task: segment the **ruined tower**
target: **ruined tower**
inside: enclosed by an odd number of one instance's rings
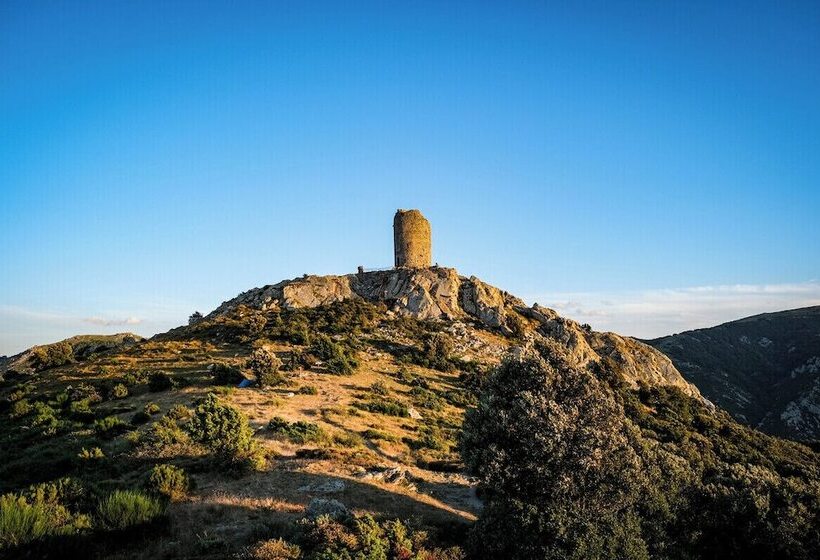
[[[429,223],[419,210],[404,210],[398,209],[394,218],[394,242],[395,268],[423,268],[431,266],[431,229]]]

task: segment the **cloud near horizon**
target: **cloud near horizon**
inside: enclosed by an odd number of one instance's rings
[[[106,326],[115,326],[138,325],[144,322],[142,319],[135,317],[131,317],[115,319],[108,319],[97,316],[89,317],[83,319],[84,322],[97,325]]]
[[[527,299],[554,309],[563,315],[582,323],[588,323],[596,330],[612,331],[640,338],[654,338],[693,329],[709,327],[761,313],[820,305],[820,281],[813,280],[808,282],[759,285],[722,285],[636,291],[606,292],[544,293]]]

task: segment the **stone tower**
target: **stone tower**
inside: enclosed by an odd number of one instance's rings
[[[398,209],[394,218],[394,242],[395,268],[423,268],[431,266],[431,228],[429,223],[419,210],[404,210]]]

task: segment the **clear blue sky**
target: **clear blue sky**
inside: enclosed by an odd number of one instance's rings
[[[306,273],[342,273],[392,264],[392,215],[396,208],[420,208],[433,223],[435,260],[599,326],[645,336],[723,318],[700,316],[683,320],[689,294],[734,293],[730,319],[759,310],[742,293],[781,293],[774,307],[820,302],[820,17],[818,2],[202,2],[38,2],[0,1],[0,355],[79,332],[134,330],[149,335],[183,322],[194,309],[207,312],[242,290]],[[646,298],[680,303],[657,325],[639,311],[658,312]]]

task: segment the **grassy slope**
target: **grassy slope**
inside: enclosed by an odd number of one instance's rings
[[[18,491],[31,484],[68,475],[84,479],[100,491],[122,487],[138,487],[152,464],[172,461],[192,473],[197,486],[188,498],[170,507],[170,534],[118,554],[135,558],[193,552],[218,555],[232,551],[302,516],[307,503],[316,496],[338,499],[356,512],[369,512],[380,516],[420,519],[424,525],[442,526],[474,520],[478,503],[469,481],[461,474],[423,468],[436,460],[445,466],[457,460],[454,437],[464,409],[445,402],[438,412],[415,406],[423,418],[396,417],[363,410],[353,405],[375,397],[414,406],[406,371],[439,396],[460,388],[457,371],[446,372],[398,363],[401,349],[419,342],[391,321],[376,321],[368,331],[351,337],[359,346],[359,368],[349,377],[324,372],[321,364],[287,373],[287,386],[240,389],[213,386],[208,366],[216,361],[242,367],[253,347],[268,343],[282,358],[307,348],[281,339],[269,340],[263,332],[241,343],[231,335],[183,331],[115,351],[95,355],[86,361],[48,370],[26,381],[27,401],[52,401],[59,393],[83,383],[97,386],[102,394],[117,382],[128,382],[127,374],[142,371],[165,371],[181,386],[167,391],[151,392],[146,384],[128,384],[129,395],[121,399],[107,398],[91,407],[98,419],[113,414],[127,422],[149,402],[161,407],[154,421],[178,403],[192,408],[197,399],[213,390],[247,416],[270,460],[266,471],[249,473],[226,472],[212,464],[202,450],[188,448],[152,453],[133,443],[134,433],[107,440],[97,436],[91,426],[67,419],[56,435],[44,435],[31,426],[33,417],[5,418],[0,428],[0,447],[6,451],[0,467],[0,491]],[[273,416],[316,423],[325,435],[322,441],[298,445],[274,436],[264,428]],[[443,428],[445,449],[418,449],[419,430],[432,421]],[[396,466],[407,472],[408,482],[390,483],[362,476],[366,471]],[[345,490],[329,494],[309,489],[329,481],[343,481]],[[79,451],[100,446],[106,458],[93,461],[78,459]],[[507,340],[485,331],[476,335],[493,347],[506,346]],[[0,396],[10,398],[22,386],[20,381],[7,381]],[[318,395],[298,394],[298,388],[309,385],[318,388]],[[371,386],[379,382],[388,395],[374,395]],[[151,422],[133,428],[144,435]]]

